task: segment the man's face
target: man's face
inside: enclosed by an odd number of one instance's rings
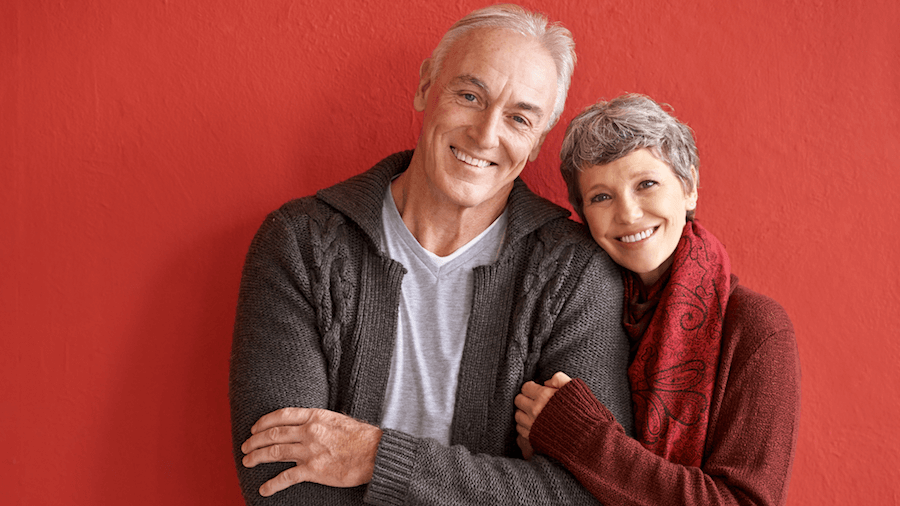
[[[454,44],[445,58],[440,72],[432,82],[430,61],[423,65],[421,81],[414,102],[417,110],[425,112],[423,130],[417,148],[424,151],[424,168],[430,192],[437,199],[460,207],[474,208],[506,201],[513,182],[530,158],[536,157],[555,103],[557,76],[554,63],[548,51],[531,38],[507,30],[480,29],[472,32]]]

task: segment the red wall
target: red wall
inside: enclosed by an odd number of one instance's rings
[[[5,434],[0,479],[6,504],[241,504],[229,446],[227,372],[233,314],[243,255],[265,214],[285,201],[349,177],[394,151],[413,147],[421,121],[411,105],[419,64],[452,22],[482,2],[349,2],[218,0],[213,1],[9,0],[0,4],[0,362],[0,433]],[[896,0],[683,2],[565,0],[527,3],[564,22],[577,36],[579,60],[563,123],[598,98],[635,90],[667,102],[698,134],[702,162],[699,218],[726,243],[742,282],[781,301],[795,322],[803,365],[803,419],[789,502],[793,505],[898,504],[900,475],[898,308],[900,304],[897,147],[900,136],[900,10]],[[556,172],[562,127],[552,132],[538,161],[526,168],[525,179],[539,192],[561,203],[565,193]]]

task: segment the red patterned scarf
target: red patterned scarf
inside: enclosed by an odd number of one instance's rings
[[[718,366],[722,328],[730,286],[730,261],[723,245],[695,221],[689,221],[685,226],[670,269],[653,287],[645,288],[636,274],[625,271],[625,327],[632,343],[632,361],[628,371],[632,393],[636,438],[648,449],[675,463],[700,467],[708,425],[708,414]]]

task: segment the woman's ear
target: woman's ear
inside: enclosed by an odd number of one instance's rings
[[[687,210],[691,211],[696,208],[698,198],[699,176],[698,172],[694,166],[692,165],[690,169],[691,171],[693,183],[693,187],[687,196],[688,201],[687,204]]]
[[[414,109],[419,112],[424,111],[427,101],[428,92],[431,86],[433,60],[430,58],[426,58],[420,66],[420,79],[414,98]]]

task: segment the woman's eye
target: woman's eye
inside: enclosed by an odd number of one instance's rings
[[[593,196],[590,200],[592,201],[590,202],[598,203],[603,202],[610,199],[610,196],[606,194],[600,194]]]
[[[658,183],[655,181],[649,180],[645,180],[647,181],[643,181],[639,184],[639,188],[643,189],[652,187],[657,185]]]

